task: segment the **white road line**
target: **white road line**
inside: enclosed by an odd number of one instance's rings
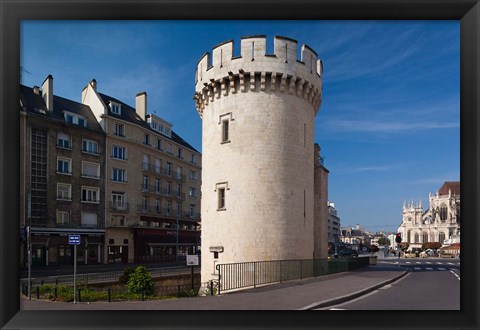
[[[346,310],[346,309],[332,308],[328,309],[331,310]]]
[[[406,264],[410,264],[412,262],[407,261]]]
[[[431,271],[434,269],[430,267],[426,267],[426,270]]]
[[[453,271],[454,270],[450,269],[450,272],[456,276],[458,280],[460,280],[460,276]]]
[[[445,271],[447,269],[443,268],[438,268],[438,270]]]
[[[426,262],[426,264],[431,264],[431,262]]]
[[[449,262],[446,264],[453,265],[455,264]]]
[[[419,264],[421,263],[417,261],[416,263]]]
[[[414,270],[421,270],[421,268],[419,267],[414,267]]]
[[[436,262],[436,264],[444,265],[443,264],[442,262]]]

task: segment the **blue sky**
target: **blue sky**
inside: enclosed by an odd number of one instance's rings
[[[201,152],[201,122],[192,99],[194,92],[194,74],[197,62],[204,53],[220,42],[233,39],[235,53],[239,54],[240,36],[263,34],[267,35],[267,51],[273,49],[273,36],[279,35],[293,38],[314,48],[324,64],[322,105],[315,121],[315,142],[320,144],[325,166],[329,169],[329,198],[335,205],[343,227],[358,224],[370,231],[395,231],[400,223],[403,201],[422,200],[425,208],[428,204],[428,192],[435,193],[445,181],[459,180],[460,176],[460,28],[459,21],[103,21],[24,21],[21,25],[21,65],[26,70],[22,74],[22,85],[40,86],[48,74],[54,76],[54,94],[81,102],[81,90],[95,77],[99,91],[117,98],[134,107],[137,92],[147,91],[149,112],[153,112],[173,124],[173,129],[194,147]]]

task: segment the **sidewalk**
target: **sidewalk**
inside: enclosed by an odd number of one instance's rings
[[[334,305],[358,297],[395,281],[408,273],[407,268],[385,264],[378,264],[364,267],[354,271],[323,276],[302,280],[297,280],[286,283],[212,296],[151,301],[105,302],[79,303],[75,304],[71,303],[55,302],[33,299],[29,301],[27,297],[21,296],[20,310],[302,310],[319,308]]]

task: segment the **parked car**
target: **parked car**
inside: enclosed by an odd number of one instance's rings
[[[338,254],[339,257],[358,257],[358,252],[354,250],[350,249],[346,249],[339,251]]]

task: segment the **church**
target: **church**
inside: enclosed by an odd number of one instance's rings
[[[398,230],[402,235],[402,241],[410,243],[409,250],[422,247],[422,243],[431,242],[439,242],[444,246],[448,246],[456,243],[460,243],[460,181],[446,181],[435,194],[429,193],[429,207],[424,211],[421,200],[417,205],[413,201],[409,204],[403,203],[402,222]]]

